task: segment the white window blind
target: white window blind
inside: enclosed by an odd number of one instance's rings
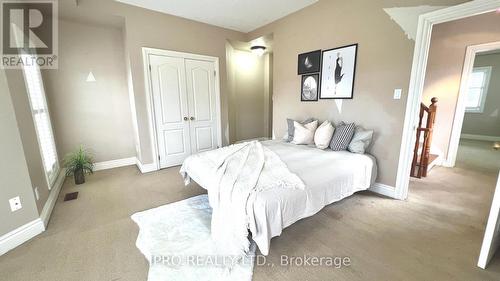
[[[23,69],[26,85],[28,90],[28,94],[34,122],[42,157],[44,167],[49,188],[51,188],[56,178],[59,171],[59,166],[53,133],[45,95],[45,93],[40,71],[38,65],[32,66],[24,66]]]
[[[468,85],[468,90],[466,100],[466,112],[470,112],[481,113],[484,111],[484,107],[486,99],[488,88],[491,72],[491,67],[477,67],[473,69],[473,70],[469,78]]]

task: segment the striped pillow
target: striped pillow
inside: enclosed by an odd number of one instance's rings
[[[355,124],[353,123],[346,124],[342,121],[335,129],[334,134],[330,143],[330,148],[334,151],[340,151],[347,150],[348,147],[353,137],[355,130]]]

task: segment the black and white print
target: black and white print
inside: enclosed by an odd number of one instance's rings
[[[321,92],[321,99],[353,99],[353,91],[355,74],[357,50],[357,44],[346,46],[323,51],[322,58]]]
[[[301,97],[301,101],[317,101],[318,99],[319,83],[319,74],[312,74],[310,75],[304,75],[302,76]]]
[[[311,73],[316,73],[320,72],[321,64],[321,50],[317,50],[317,51],[308,52],[308,53],[299,54],[298,57],[298,75],[306,74]]]

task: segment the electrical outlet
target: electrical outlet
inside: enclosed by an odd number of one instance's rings
[[[9,201],[10,207],[12,212],[16,211],[22,208],[21,201],[19,196],[12,198]]]
[[[402,89],[395,89],[394,92],[394,99],[398,100],[401,99],[402,93]]]
[[[39,192],[38,186],[37,188],[36,186],[34,190],[35,196],[37,201],[40,199]]]

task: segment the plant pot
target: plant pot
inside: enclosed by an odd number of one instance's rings
[[[76,185],[79,185],[85,183],[85,176],[83,170],[84,169],[79,169],[74,172],[74,180]]]

